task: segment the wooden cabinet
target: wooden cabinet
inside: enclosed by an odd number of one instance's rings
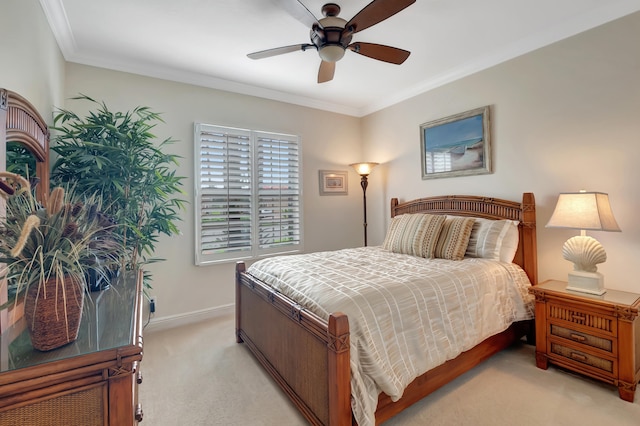
[[[70,425],[97,426],[117,426],[134,425],[143,418],[137,399],[137,387],[141,381],[140,364],[142,357],[142,300],[141,273],[118,277],[108,290],[93,293],[86,302],[78,339],[64,347],[47,352],[33,350],[23,318],[0,335],[0,424],[4,426],[13,425],[29,425],[66,426]]]
[[[530,292],[535,295],[536,305],[535,311],[536,333],[536,365],[542,369],[547,369],[549,361],[554,364],[614,385],[618,387],[620,398],[633,403],[637,384],[640,379],[640,327],[638,317],[640,305],[640,294],[611,290],[600,296],[592,295],[566,290],[566,282],[550,280],[530,288]]]

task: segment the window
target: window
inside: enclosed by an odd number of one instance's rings
[[[214,262],[252,258],[264,255],[300,251],[302,243],[302,223],[301,214],[302,208],[299,145],[299,138],[295,136],[216,126],[196,123],[195,127],[196,199],[196,264],[200,265]]]

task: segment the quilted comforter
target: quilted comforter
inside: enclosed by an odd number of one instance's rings
[[[374,425],[378,394],[383,391],[395,401],[401,397],[406,386],[418,376],[473,347],[485,339],[506,329],[512,322],[533,318],[533,300],[527,289],[531,285],[524,271],[518,265],[477,258],[466,258],[461,261],[422,258],[409,255],[391,253],[379,247],[362,247],[335,251],[268,258],[252,264],[248,272],[324,319],[332,312],[342,312],[348,315],[350,327],[350,352],[352,407],[356,420],[360,426]]]

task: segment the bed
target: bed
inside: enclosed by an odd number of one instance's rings
[[[238,343],[244,343],[312,425],[342,425],[357,424],[352,412],[351,397],[352,367],[350,353],[350,324],[349,317],[342,312],[331,312],[326,315],[319,315],[249,273],[244,262],[236,264],[236,337]],[[517,244],[512,262],[518,265],[532,284],[537,283],[536,233],[535,202],[533,194],[524,193],[521,201],[511,201],[481,196],[445,196],[424,198],[401,203],[395,198],[391,200],[391,218],[412,213],[423,213],[488,219],[517,221]],[[532,320],[515,321],[503,331],[490,336],[471,348],[420,375],[405,388],[400,399],[396,400],[384,393],[380,393],[375,412],[375,424],[383,422],[524,336],[532,336]]]

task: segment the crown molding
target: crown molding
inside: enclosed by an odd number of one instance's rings
[[[166,67],[162,69],[156,65],[130,61],[125,63],[97,57],[84,56],[79,52],[61,0],[39,0],[65,60],[76,63],[157,78],[273,100],[356,117],[362,117],[439,87],[577,34],[640,10],[640,0],[626,0],[614,3],[606,2],[599,8],[590,10],[570,20],[559,23],[529,37],[515,41],[505,48],[477,60],[471,61],[429,78],[407,89],[360,108],[352,107],[256,86]]]

